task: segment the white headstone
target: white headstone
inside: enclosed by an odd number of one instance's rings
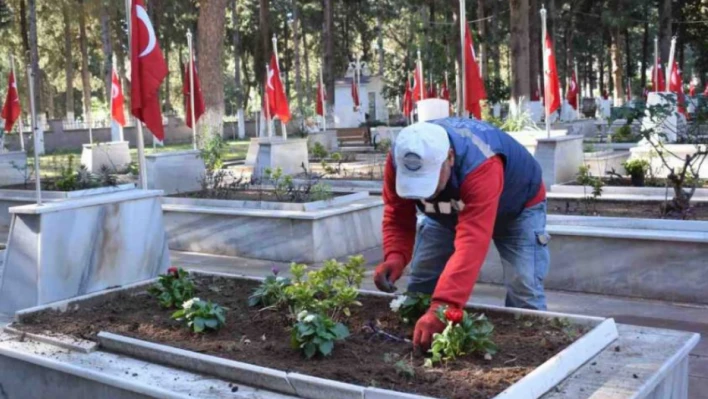
[[[422,100],[417,103],[418,111],[418,121],[423,122],[438,119],[445,118],[450,116],[450,107],[448,101],[440,99],[425,99],[427,100]]]

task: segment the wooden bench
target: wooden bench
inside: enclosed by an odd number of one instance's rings
[[[369,129],[365,127],[361,127],[357,128],[341,128],[337,129],[337,139],[341,145],[348,143],[370,145],[371,139]]]

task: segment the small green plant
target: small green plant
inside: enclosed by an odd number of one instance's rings
[[[328,184],[322,183],[317,183],[312,186],[310,196],[312,200],[317,201],[322,201],[331,200],[333,197],[332,189]]]
[[[526,130],[539,130],[533,120],[530,113],[527,111],[518,110],[514,113],[510,113],[507,118],[501,126],[501,129],[506,132],[518,132]]]
[[[340,152],[336,152],[331,154],[331,161],[336,165],[332,166],[324,159],[321,161],[321,165],[326,175],[340,175],[342,172],[342,168],[343,158]]]
[[[194,296],[194,284],[191,279],[188,272],[180,268],[170,267],[165,275],[160,275],[156,284],[148,289],[148,293],[157,299],[162,307],[167,308],[176,308],[181,307],[183,303]]]
[[[303,310],[297,316],[297,321],[292,329],[291,336],[291,343],[294,349],[298,349],[302,351],[306,358],[310,359],[318,354],[322,356],[329,356],[333,350],[335,342],[343,340],[350,335],[348,328],[340,322],[336,322],[324,315],[310,312]]]
[[[645,180],[646,176],[650,169],[650,164],[647,160],[643,159],[635,159],[633,160],[625,161],[622,165],[630,176],[631,180],[633,186],[641,187],[645,185]]]
[[[184,302],[181,309],[173,313],[172,318],[179,321],[186,321],[188,327],[196,333],[201,333],[207,330],[217,330],[225,325],[225,319],[226,309],[209,301],[203,301],[198,298],[193,298]]]
[[[396,371],[397,375],[410,379],[415,378],[415,369],[411,363],[409,359],[403,359],[401,355],[397,353],[384,353],[384,362],[388,364],[392,364]]]
[[[583,145],[583,152],[586,153],[590,153],[595,152],[595,148],[593,144],[591,143],[587,143]]]
[[[202,145],[200,151],[199,157],[204,160],[207,171],[214,171],[223,168],[223,157],[228,145],[219,134],[213,134],[202,140]]]
[[[438,362],[451,360],[464,355],[474,353],[484,354],[487,358],[497,353],[497,348],[491,338],[494,327],[483,314],[468,314],[465,310],[441,307],[437,311],[437,316],[446,326],[442,333],[434,334],[430,351],[431,357],[426,360],[426,366],[430,367]]]
[[[271,181],[274,187],[274,194],[279,201],[285,200],[288,194],[294,189],[294,185],[292,176],[284,174],[282,168],[279,167],[274,170],[267,167],[264,172],[266,179]]]
[[[640,138],[632,132],[631,126],[627,125],[623,125],[616,130],[614,134],[612,134],[612,142],[620,143],[624,143],[637,142]]]
[[[328,152],[323,145],[319,142],[314,142],[314,143],[310,151],[311,154],[314,159],[323,160],[329,155]]]
[[[285,288],[291,285],[291,279],[277,275],[279,272],[277,268],[273,268],[273,275],[267,276],[265,279],[251,295],[248,302],[251,307],[259,306],[264,307],[272,307],[287,303],[287,298],[285,292]]]
[[[584,200],[586,207],[586,209],[589,213],[591,205],[594,208],[595,203],[602,194],[604,184],[601,178],[593,176],[590,171],[590,166],[586,165],[580,165],[577,179],[577,183],[583,186],[585,196]],[[591,195],[588,195],[586,187],[590,186],[592,189]]]
[[[377,145],[377,149],[380,153],[384,154],[388,154],[390,152],[392,145],[392,141],[389,139],[382,139]]]
[[[391,310],[399,315],[406,324],[413,324],[427,311],[431,303],[431,295],[413,292],[408,292],[398,296],[391,301],[390,306]]]

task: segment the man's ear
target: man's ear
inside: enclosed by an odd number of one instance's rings
[[[448,153],[448,162],[449,160],[451,164],[454,164],[455,158],[455,154],[453,150],[454,149],[450,149]]]

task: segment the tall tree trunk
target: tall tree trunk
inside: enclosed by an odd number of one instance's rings
[[[633,76],[633,72],[631,52],[630,41],[630,34],[629,29],[625,28],[623,36],[625,40],[624,43],[624,50],[626,61],[626,68],[625,73],[626,79],[626,83],[628,86],[624,89],[628,89],[631,84],[631,80]],[[626,98],[626,94],[624,97]]]
[[[538,0],[529,0],[529,34],[529,55],[530,59],[529,68],[530,92],[532,95],[537,92],[541,94],[541,89],[538,82],[542,69],[541,44],[541,28],[539,11]]]
[[[529,43],[529,0],[510,0],[511,16],[510,24],[511,28],[511,48],[512,92],[512,98],[517,104],[521,97],[528,99],[530,96],[530,75],[529,66],[530,62]]]
[[[112,69],[113,59],[112,61],[113,49],[110,31],[110,25],[109,2],[104,0],[101,9],[101,31],[103,50],[105,56],[104,63],[104,78],[106,101],[110,103],[112,90]]]
[[[79,0],[79,37],[81,57],[81,71],[82,79],[83,101],[83,120],[87,121],[88,114],[91,104],[91,96],[90,77],[88,53],[88,49],[86,27],[86,12],[84,6],[84,0]]]
[[[670,45],[672,34],[671,20],[672,16],[672,0],[659,0],[659,49],[662,61],[662,62],[667,63],[669,58]]]
[[[477,0],[477,7],[478,31],[480,39],[479,50],[479,54],[482,78],[487,80],[488,76],[488,54],[487,31],[487,22],[484,18],[486,17],[485,0]]]
[[[298,5],[296,1],[293,6],[293,32],[294,52],[295,74],[295,88],[297,95],[297,103],[300,116],[303,116],[304,112],[302,79],[301,72],[301,59],[300,46],[301,42],[300,37],[300,25]]]
[[[27,19],[26,0],[20,0],[20,33],[22,41],[23,47],[23,58],[28,55],[29,51],[30,51],[29,38]]]
[[[269,58],[271,54],[271,42],[270,15],[269,0],[259,0],[260,7],[259,10],[259,27],[260,39],[256,54],[254,56],[254,66],[255,76],[259,86],[263,85],[265,74],[265,65],[269,62]]]
[[[385,62],[385,55],[383,35],[383,19],[381,15],[381,10],[377,14],[377,33],[378,55],[378,75],[382,77],[384,76]]]
[[[643,34],[642,48],[641,71],[640,76],[641,82],[640,84],[642,92],[646,89],[647,85],[646,74],[648,68],[649,48],[649,2],[645,2],[644,7],[644,18],[645,20],[643,28],[644,29]]]
[[[574,70],[574,66],[576,59],[576,54],[573,47],[573,42],[575,27],[575,19],[573,15],[573,9],[571,4],[571,11],[567,18],[567,28],[565,32],[565,58],[566,56],[565,69],[564,74],[565,82],[569,82],[571,78],[572,74]],[[567,90],[568,85],[566,84],[564,90]]]
[[[32,71],[34,75],[34,79],[35,109],[38,116],[42,114],[41,97],[42,86],[41,85],[41,72],[39,66],[38,41],[36,5],[36,0],[28,0],[28,10],[29,18],[28,16],[29,30],[30,62]]]
[[[500,78],[501,64],[501,50],[498,44],[499,39],[499,25],[500,21],[498,20],[499,10],[499,1],[493,1],[492,12],[492,18],[490,22],[491,26],[490,31],[490,38],[491,48],[494,48],[491,52],[493,69],[493,73],[495,78]]]
[[[622,55],[622,38],[621,29],[617,27],[613,27],[611,30],[611,49],[612,71],[612,77],[614,89],[613,92],[614,102],[615,106],[620,106],[624,104],[623,76]]]
[[[198,28],[197,47],[200,61],[198,71],[206,110],[204,115],[201,119],[202,125],[208,129],[207,134],[212,135],[223,135],[224,97],[224,85],[222,68],[225,20],[225,13],[227,0],[201,0],[198,21]]]
[[[171,112],[174,110],[171,101],[171,86],[170,77],[171,73],[168,66],[168,72],[165,81],[164,107],[163,107],[166,112]],[[171,43],[164,35],[162,46],[163,44],[165,62],[169,67],[170,63],[171,47]]]
[[[324,15],[323,38],[322,40],[324,44],[324,79],[327,89],[327,102],[329,106],[334,106],[335,89],[334,84],[335,80],[334,71],[334,30],[334,19],[333,0],[324,0]]]
[[[67,120],[73,120],[75,114],[74,113],[74,64],[72,46],[71,14],[69,6],[66,2],[62,8],[64,28],[64,49],[65,57],[64,62],[65,68],[66,90],[65,99]]]
[[[312,88],[313,86],[311,80],[309,51],[307,39],[307,33],[303,28],[302,37],[302,42],[304,62],[305,75],[306,95],[307,102],[308,104],[312,103],[313,99],[312,94]],[[319,72],[316,79],[319,83]]]
[[[236,106],[238,110],[244,107],[243,102],[244,91],[242,86],[241,71],[241,35],[239,27],[239,16],[237,10],[237,0],[231,0],[231,13],[233,25],[233,30],[232,43],[234,50],[234,63],[235,67],[234,80],[236,88]]]
[[[284,44],[282,48],[280,49],[279,60],[280,67],[285,79],[285,89],[286,97],[290,97],[290,76],[291,66],[290,57],[288,56],[289,42],[288,24],[286,19],[283,25],[283,34],[282,36]]]

